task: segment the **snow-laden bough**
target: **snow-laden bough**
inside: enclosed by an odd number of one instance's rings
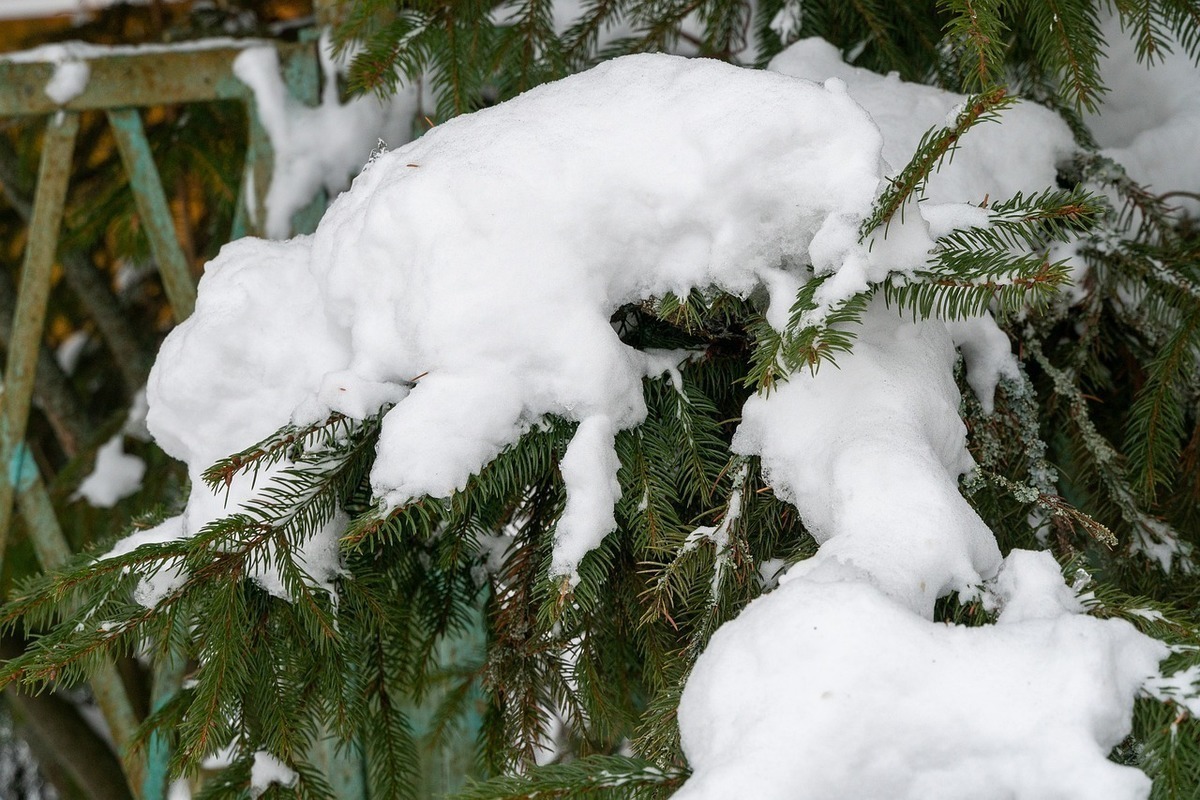
[[[187,462],[195,486],[185,514],[144,538],[186,536],[229,511],[199,480],[205,467],[288,424],[320,421],[333,410],[361,420],[388,404],[370,484],[386,509],[426,496],[447,497],[547,414],[580,423],[561,465],[568,500],[556,533],[551,575],[573,583],[580,560],[612,530],[619,491],[614,437],[644,420],[643,379],[662,373],[661,360],[623,345],[608,322],[624,303],[705,287],[768,297],[767,319],[780,328],[809,268],[826,275],[826,303],[923,264],[940,228],[980,213],[962,204],[922,207],[872,248],[858,238],[886,172],[884,132],[852,97],[854,73],[819,84],[788,76],[666,56],[626,57],[435,128],[416,142],[376,159],[331,207],[314,235],[285,242],[242,241],[228,245],[203,277],[195,315],[169,336],[151,377],[149,426],[166,451]],[[1086,617],[1047,557],[1016,554],[1003,563],[994,538],[958,492],[957,479],[970,466],[952,373],[956,340],[968,351],[973,385],[985,395],[1011,363],[1004,337],[987,318],[949,330],[941,321],[910,323],[877,305],[867,311],[855,350],[815,376],[797,375],[768,396],[748,400],[733,449],[761,458],[773,490],[796,506],[822,548],[716,635],[694,670],[679,711],[684,748],[694,772],[679,796],[694,798],[1146,797],[1149,781],[1138,771],[1105,762],[1105,753],[1129,729],[1131,700],[1166,651],[1125,624]],[[1025,173],[1005,176],[1004,188],[1044,188],[1069,134],[1048,111],[1023,110]],[[950,592],[975,593],[987,582],[1005,609],[998,625],[966,631],[929,621],[934,599]],[[977,203],[993,190],[986,157],[941,198],[943,204]],[[335,523],[306,548],[307,571],[322,582],[337,574]],[[149,604],[179,575],[151,579],[138,596]],[[957,97],[924,94],[921,108],[951,112]],[[229,508],[236,508],[250,489],[234,483]]]

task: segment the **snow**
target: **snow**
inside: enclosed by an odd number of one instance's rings
[[[110,438],[97,452],[93,470],[81,483],[72,499],[83,498],[93,507],[111,508],[119,501],[138,492],[146,469],[146,463],[139,457],[124,452],[124,432]]]
[[[167,800],[191,800],[193,796],[191,790],[190,786],[186,778],[180,778],[171,782],[168,788],[167,795]]]
[[[974,127],[953,154],[929,179],[919,213],[913,215],[911,205],[904,209],[909,228],[920,224],[913,216],[928,224],[928,237],[936,238],[959,228],[987,225],[987,212],[978,206],[986,200],[1004,200],[1018,193],[1030,194],[1056,185],[1057,163],[1070,157],[1076,149],[1067,125],[1051,111],[1032,103],[1020,102],[1003,113],[1002,124],[986,122]],[[928,86],[902,81],[895,72],[886,76],[846,64],[835,46],[816,37],[794,43],[771,61],[767,69],[798,77],[817,81],[833,78],[844,82],[850,95],[867,110],[883,134],[883,155],[889,176],[904,168],[926,131],[952,122],[967,100],[966,96]],[[947,324],[968,365],[968,381],[986,412],[991,411],[995,389],[1001,379],[1016,376],[1017,366],[1008,341],[989,315]],[[893,224],[883,244],[892,248],[897,237],[907,235]],[[893,258],[887,266],[895,270],[898,259]]]
[[[1193,716],[1200,715],[1200,665],[1187,668],[1175,674],[1155,677],[1147,683],[1146,690],[1152,696],[1163,701],[1172,701],[1182,706]]]
[[[1100,78],[1109,89],[1097,113],[1086,116],[1085,121],[1105,155],[1120,163],[1134,181],[1149,186],[1155,194],[1173,191],[1200,192],[1200,154],[1195,146],[1196,131],[1200,129],[1200,70],[1177,42],[1152,69],[1137,61],[1133,37],[1120,31],[1119,18],[1110,15],[1101,30],[1108,45],[1100,64]],[[1180,206],[1193,215],[1200,214],[1200,199],[1179,196],[1171,199],[1171,204]]]
[[[1155,672],[1166,648],[1140,635],[1129,624],[1065,612],[976,628],[931,623],[862,580],[793,580],[751,604],[736,620],[718,630],[690,676],[678,713],[684,749],[695,772],[675,797],[684,800],[754,797],[758,800],[814,800],[848,796],[861,800],[1008,800],[1012,798],[1146,798],[1151,781],[1137,770],[1107,761],[1108,751],[1128,733],[1133,699],[1144,679]],[[1047,554],[1045,568],[1058,571]]]
[[[878,299],[862,322],[853,353],[839,359],[837,369],[822,370],[814,380],[798,375],[768,394],[748,398],[733,444],[734,452],[760,456],[766,478],[779,498],[796,506],[807,528],[822,545],[816,556],[792,567],[783,582],[802,578],[818,582],[861,576],[920,616],[930,617],[935,599],[952,591],[970,593],[999,567],[1000,554],[991,533],[959,492],[957,478],[974,466],[965,448],[966,429],[957,413],[959,398],[953,379],[954,349],[942,323],[913,323],[887,310]]]
[[[294,786],[298,779],[297,773],[277,758],[268,752],[259,750],[255,752],[251,768],[250,791],[251,797],[257,798],[265,792],[271,785],[278,785],[287,788]]]
[[[567,576],[572,585],[578,584],[577,565],[587,553],[599,546],[605,535],[615,529],[614,507],[621,495],[617,474],[620,465],[615,450],[616,431],[611,419],[603,415],[593,415],[582,420],[559,466],[567,495],[566,508],[557,526],[557,543],[550,571],[551,576]]]
[[[1001,379],[1019,380],[1019,367],[1007,336],[997,326],[989,311],[982,316],[945,322],[948,332],[961,353],[967,368],[967,380],[973,392],[980,402],[984,413],[989,414],[993,412],[995,391]]]
[[[385,101],[372,96],[362,96],[343,103],[338,95],[338,65],[334,63],[328,32],[322,36],[319,48],[325,81],[319,106],[308,107],[291,96],[281,76],[278,54],[274,46],[259,46],[248,49],[236,58],[233,67],[235,75],[252,90],[260,120],[271,141],[275,159],[271,182],[266,195],[265,233],[272,238],[284,238],[291,233],[291,215],[305,207],[322,187],[332,195],[346,188],[350,178],[362,168],[380,141],[400,145],[409,141],[418,100],[416,89],[407,88]],[[249,201],[255,193],[246,192]]]
[[[765,295],[769,322],[781,328],[809,266],[827,279],[812,319],[870,282],[923,266],[937,237],[959,224],[987,224],[981,202],[1054,185],[1055,163],[1073,150],[1065,124],[1046,110],[1023,104],[973,133],[930,183],[927,199],[865,244],[857,236],[886,175],[903,164],[922,133],[952,112],[962,97],[849,68],[826,43],[807,39],[778,57],[772,67],[823,82],[662,55],[628,56],[438,127],[401,149],[379,155],[332,205],[313,235],[280,242],[244,240],[225,247],[202,278],[196,312],[166,339],[148,385],[148,427],[167,452],[187,462],[194,486],[185,514],[138,536],[155,541],[187,535],[247,502],[256,487],[235,480],[227,497],[213,497],[198,477],[213,461],[255,443],[284,424],[317,422],[336,410],[359,419],[387,407],[370,482],[384,512],[427,496],[445,498],[548,414],[579,423],[560,466],[568,496],[553,547],[550,575],[573,585],[582,559],[612,530],[619,491],[614,437],[644,420],[643,381],[674,370],[684,356],[640,353],[621,343],[608,320],[625,303],[715,286],[745,297]],[[854,350],[815,374],[803,373],[746,402],[732,449],[761,459],[770,488],[796,507],[821,546],[815,556],[792,566],[774,589],[717,632],[689,679],[679,711],[684,750],[694,771],[679,798],[991,798],[1079,796],[1118,800],[1147,797],[1148,778],[1105,757],[1128,732],[1132,699],[1156,674],[1167,649],[1122,621],[1088,617],[1047,554],[1001,554],[991,533],[958,491],[958,478],[971,469],[953,370],[961,347],[972,388],[987,406],[997,382],[1016,373],[1008,342],[989,315],[951,326],[936,319],[914,323],[875,301],[864,314]],[[240,63],[284,160],[309,182],[277,191],[268,228],[280,230],[295,202],[326,177],[330,164],[289,162],[287,136],[298,135],[264,52],[249,51]],[[954,592],[1000,609],[997,624],[966,629],[930,621],[936,599]],[[335,518],[305,546],[306,570],[327,590],[339,572]],[[152,605],[181,578],[169,569],[144,581],[137,599]],[[694,534],[721,547],[741,504],[734,496],[721,527]],[[286,782],[286,767],[263,754],[263,770]],[[254,577],[270,592],[284,591],[266,568]],[[287,461],[258,475],[258,490],[269,483]]]
[[[111,48],[80,42],[65,42],[44,45],[27,50],[0,54],[0,60],[15,63],[53,63],[54,71],[50,80],[44,88],[45,94],[58,105],[64,105],[85,91],[90,77],[90,69],[87,63],[88,58],[135,50],[131,47]]]
[[[1067,125],[1051,111],[1030,102],[1018,102],[1016,106],[1003,112],[1002,123],[982,123],[970,131],[957,150],[930,179],[925,194],[928,203],[981,203],[987,198],[1006,199],[1021,191],[1028,193],[1055,186],[1057,162],[1075,152],[1074,142]],[[892,174],[907,165],[923,134],[932,127],[943,127],[967,97],[934,87],[902,81],[896,72],[886,76],[844,63],[836,47],[818,38],[808,38],[791,45],[772,60],[767,69],[811,80],[823,81],[833,77],[845,82],[852,97],[865,108],[884,135],[883,154]]]
[[[339,548],[339,539],[350,519],[344,514],[339,513],[329,520],[316,532],[303,542],[294,556],[297,565],[309,578],[308,585],[323,590],[336,600],[334,581],[343,576]],[[254,565],[250,572],[251,579],[272,596],[289,601],[293,596],[286,588],[277,566],[274,548],[269,546],[263,563]]]
[[[57,363],[66,375],[73,374],[84,351],[90,340],[90,334],[85,330],[75,330],[65,338],[56,349],[55,356]]]
[[[168,337],[151,377],[149,427],[167,452],[189,463],[194,474],[291,421],[323,420],[332,408],[360,412],[390,384],[396,405],[385,417],[371,483],[388,508],[427,495],[446,498],[546,413],[584,423],[568,461],[569,498],[554,555],[555,573],[572,578],[579,558],[612,525],[609,514],[583,521],[614,500],[611,436],[645,418],[642,380],[658,360],[622,345],[608,322],[613,311],[627,301],[716,284],[743,295],[799,268],[813,249],[850,255],[869,268],[866,248],[852,241],[879,185],[879,135],[867,117],[839,86],[823,87],[778,75],[665,56],[635,56],[527,93],[517,100],[441,125],[407,147],[379,156],[332,206],[314,235],[280,243],[246,241],[229,244],[206,270],[195,315]],[[190,532],[225,511],[199,486],[187,511]],[[772,303],[792,304],[788,292],[776,292]],[[795,279],[773,281],[794,292]],[[336,376],[338,392],[328,392],[328,377]]]
[[[1002,569],[988,587],[989,591],[985,598],[992,607],[1000,610],[997,624],[1011,624],[1040,619],[1053,619],[1066,615],[1083,613],[1084,605],[1071,587],[1067,586],[1053,557],[1047,552],[1015,550],[1006,558]]]
[[[144,386],[132,397],[130,410],[122,430],[125,435],[130,436],[141,441],[151,441],[151,437],[146,425],[146,416],[148,412],[148,403]]]
[[[172,564],[164,564],[156,568],[154,572],[142,575],[134,593],[134,601],[148,607],[154,607],[164,598],[183,585],[188,577],[179,566]],[[169,518],[158,525],[144,530],[136,531],[117,542],[115,546],[97,559],[103,560],[129,554],[144,544],[159,544],[180,539],[186,535],[183,515]]]
[[[57,63],[67,61],[83,61],[108,57],[156,54],[176,52],[191,52],[218,49],[240,49],[266,46],[267,41],[248,38],[213,37],[165,44],[150,43],[134,45],[109,45],[78,41],[70,41],[40,45],[26,50],[0,53],[0,61],[15,63]]]
[[[45,94],[58,105],[64,105],[81,94],[86,90],[90,76],[90,68],[86,62],[75,60],[55,61],[55,68],[51,79],[44,88]]]
[[[135,5],[144,5],[154,0],[0,0],[0,19],[41,18],[67,14],[78,16],[94,12],[100,9],[120,2]],[[166,0],[170,2],[179,2],[179,0]]]
[[[769,25],[770,29],[775,33],[784,44],[790,44],[795,38],[802,25],[803,17],[803,8],[799,0],[786,0],[772,19]]]
[[[124,452],[124,440],[126,436],[145,441],[149,441],[149,433],[146,428],[145,419],[148,407],[144,388],[136,393],[131,403],[131,408],[122,429],[105,443],[97,452],[92,472],[82,481],[71,500],[83,498],[94,507],[111,508],[119,501],[140,491],[147,464],[139,457]],[[85,334],[81,344],[75,348],[76,354],[65,353],[76,334],[72,334],[60,348],[58,355],[61,364],[66,358],[77,358],[77,351],[88,340]]]

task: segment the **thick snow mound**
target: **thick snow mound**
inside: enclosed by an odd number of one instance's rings
[[[675,796],[679,800],[727,800],[738,796],[763,800],[985,800],[1042,799],[1139,800],[1148,796],[1151,781],[1140,771],[1107,761],[1108,751],[1129,733],[1133,697],[1166,653],[1166,647],[1139,634],[1129,623],[1072,614],[1048,602],[1041,614],[976,629],[922,620],[866,582],[818,583],[796,580],[761,598],[716,633],[689,680],[678,713],[684,749],[696,772]],[[1013,583],[1055,583],[1068,593],[1049,554],[1014,553],[1005,569]]]
[[[330,208],[313,237],[284,244],[234,242],[209,266],[196,315],[168,338],[151,379],[151,428],[168,449],[198,470],[288,422],[320,419],[332,409],[359,417],[400,399],[385,420],[371,484],[391,507],[425,495],[446,497],[545,414],[558,414],[583,423],[563,465],[568,495],[554,571],[571,576],[579,558],[612,528],[612,515],[595,512],[615,501],[613,435],[645,418],[642,383],[650,368],[647,357],[621,343],[608,322],[614,309],[630,301],[713,285],[744,295],[765,285],[775,309],[790,307],[805,263],[830,273],[851,262],[863,274],[873,266],[856,233],[880,186],[880,132],[836,80],[826,87],[774,73],[741,69],[713,61],[646,55],[621,58],[484,111],[448,122],[408,146],[378,158]],[[931,242],[919,235],[909,260],[919,264]]]
[[[982,203],[989,195],[992,200],[1008,198],[1019,192],[1037,192],[1055,185],[1057,163],[1074,152],[1075,144],[1067,124],[1052,111],[1030,102],[1020,102],[1003,113],[999,122],[985,122],[972,129],[947,164],[931,176],[925,194],[930,203]],[[886,76],[844,63],[836,47],[820,38],[809,38],[797,42],[771,60],[768,69],[792,76],[819,81],[835,78],[845,82],[852,97],[866,109],[884,134],[883,156],[893,173],[907,165],[926,130],[951,124],[968,97],[930,86],[903,81],[896,72]]]
[[[999,568],[1000,554],[993,535],[958,491],[958,478],[974,465],[966,449],[966,429],[958,415],[959,393],[953,378],[955,351],[944,325],[936,321],[913,324],[876,301],[863,321],[853,352],[839,359],[837,368],[823,368],[817,376],[798,375],[769,394],[748,399],[733,446],[737,452],[760,455],[768,480],[778,495],[798,508],[806,526],[823,546],[815,557],[796,565],[784,579],[861,573],[894,598],[924,617],[931,616],[935,599],[954,591],[970,593]]]

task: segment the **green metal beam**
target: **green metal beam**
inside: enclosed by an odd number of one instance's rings
[[[98,48],[84,52],[80,59],[88,64],[89,78],[84,90],[61,107],[70,111],[152,106],[229,99],[248,99],[250,90],[233,75],[232,62],[247,47],[256,45],[273,46],[280,52],[281,61],[286,61],[299,51],[314,59],[314,45],[248,41],[241,47],[231,47],[226,40],[218,43],[193,42],[183,46]],[[33,116],[55,113],[60,108],[44,91],[53,76],[56,68],[54,63],[17,60],[0,56],[0,117]]]
[[[112,109],[107,112],[123,162],[129,175],[142,226],[148,238],[158,266],[168,298],[177,321],[185,320],[193,311],[196,299],[196,289],[186,257],[178,241],[174,222],[158,171],[153,159],[138,110],[134,108]]]
[[[147,757],[141,795],[142,800],[165,800],[169,791],[169,766],[171,751],[168,738],[162,731],[156,730],[150,734],[147,749]],[[164,659],[157,664],[154,671],[151,695],[151,713],[157,712],[178,693],[187,665],[187,660],[178,648],[171,647]],[[181,639],[186,638],[186,632],[181,631]]]

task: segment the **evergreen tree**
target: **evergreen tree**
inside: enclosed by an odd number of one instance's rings
[[[191,536],[126,547],[29,583],[4,607],[3,620],[34,638],[27,653],[6,663],[0,680],[39,686],[78,682],[114,653],[186,661],[188,677],[177,696],[145,719],[141,745],[157,730],[170,738],[175,771],[193,773],[216,752],[232,747],[232,763],[205,781],[200,797],[243,797],[262,790],[269,758],[280,763],[271,796],[333,796],[316,754],[319,742],[334,740],[365,758],[369,797],[416,797],[422,749],[453,738],[479,707],[478,750],[464,798],[669,796],[689,778],[677,718],[682,690],[716,631],[774,585],[778,571],[812,557],[819,547],[793,503],[779,496],[761,458],[730,447],[748,400],[848,364],[871,304],[881,299],[905,317],[962,320],[993,311],[1018,354],[1019,370],[1000,383],[992,410],[959,377],[974,469],[961,488],[1005,551],[1048,548],[1084,596],[1088,615],[1122,619],[1174,648],[1162,669],[1181,683],[1178,700],[1138,698],[1131,735],[1110,756],[1151,776],[1154,798],[1193,798],[1200,790],[1200,727],[1188,711],[1189,681],[1200,667],[1200,620],[1191,551],[1200,540],[1200,238],[1193,218],[1130,177],[1092,141],[1087,116],[1102,103],[1103,18],[1113,12],[1150,66],[1175,47],[1200,60],[1200,14],[1190,0],[1050,0],[902,2],[585,2],[562,29],[552,2],[460,3],[361,0],[337,6],[336,38],[352,57],[351,89],[384,93],[420,81],[428,88],[431,124],[487,106],[622,53],[669,50],[761,67],[794,40],[819,35],[853,65],[970,95],[957,114],[926,134],[857,230],[860,243],[902,228],[933,174],[981,128],[1011,111],[1016,95],[1049,106],[1069,123],[1079,151],[1042,193],[980,199],[987,225],[956,225],[919,271],[898,270],[824,306],[832,277],[809,271],[781,328],[761,297],[716,288],[641,298],[618,309],[612,323],[623,344],[642,352],[691,351],[672,381],[645,381],[646,421],[615,434],[620,490],[615,531],[578,563],[577,576],[556,570],[556,531],[569,503],[562,465],[583,425],[560,415],[542,418],[448,498],[425,497],[390,508],[374,495],[370,478],[393,399],[360,416],[335,412],[312,424],[294,424],[215,463],[202,477],[212,491],[250,500]],[[330,524],[338,525],[343,575],[329,584],[313,573],[305,545]],[[950,595],[939,600],[934,618],[966,627],[990,625],[997,616],[982,603]],[[1086,279],[1068,293],[1067,246],[1088,265]],[[463,660],[446,658],[446,644],[482,638]],[[436,707],[418,735],[413,708],[423,699]],[[250,576],[277,575],[277,592]],[[146,606],[147,574],[160,589]]]

